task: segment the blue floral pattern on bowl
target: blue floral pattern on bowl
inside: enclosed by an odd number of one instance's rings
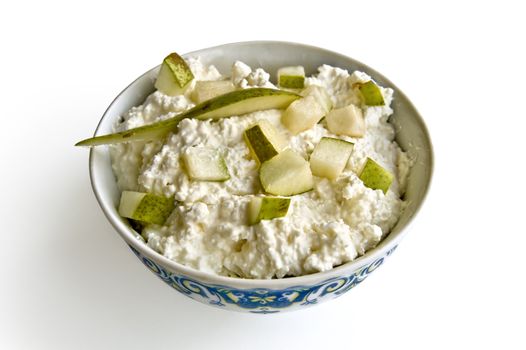
[[[181,293],[195,300],[215,306],[240,311],[265,314],[306,307],[327,300],[338,297],[358,285],[370,274],[383,264],[386,257],[390,256],[397,246],[392,248],[381,257],[368,264],[359,268],[351,275],[332,278],[315,285],[289,287],[282,290],[276,290],[263,288],[245,289],[239,289],[228,286],[202,283],[188,277],[170,272],[152,260],[144,256],[137,250],[130,246],[135,255],[155,274],[166,283]]]

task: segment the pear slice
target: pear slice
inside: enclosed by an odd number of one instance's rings
[[[304,86],[305,74],[304,67],[300,66],[291,66],[287,67],[283,67],[279,69],[277,73],[279,86],[283,88],[298,89],[302,89]]]
[[[183,159],[188,175],[192,180],[205,181],[225,181],[231,178],[230,177],[226,163],[220,152],[216,149],[201,147],[189,147],[183,154]]]
[[[332,100],[326,89],[324,87],[316,85],[310,85],[301,92],[301,95],[305,97],[310,95],[314,97],[318,103],[322,106],[326,114],[332,109],[333,105]]]
[[[368,106],[380,106],[385,104],[382,93],[380,89],[377,84],[376,84],[371,80],[365,83],[360,83],[356,84],[361,97],[364,104]]]
[[[303,157],[291,150],[287,149],[265,162],[261,164],[259,177],[262,186],[266,192],[274,195],[289,196],[306,192],[313,188],[313,176],[308,162]]]
[[[162,225],[164,223],[175,207],[173,198],[167,198],[149,193],[145,193],[130,191],[122,191],[119,209],[119,214],[124,217],[144,222]]]
[[[268,196],[264,197],[253,197],[250,202],[248,206],[248,210],[249,224],[253,225],[260,222],[262,220],[268,220],[272,219],[286,216],[290,203],[291,199],[282,197],[271,197]]]
[[[230,80],[225,80],[221,81],[197,81],[192,92],[192,100],[197,104],[199,104],[210,99],[230,92],[235,90],[235,86],[233,84]]]
[[[267,120],[259,120],[257,124],[244,131],[244,138],[253,156],[260,164],[267,160],[271,159],[273,157],[286,147],[286,141],[283,135],[278,132]]]
[[[176,53],[172,53],[164,59],[155,83],[155,88],[167,95],[173,96],[183,94],[190,82],[194,79],[194,75],[183,58]]]
[[[394,176],[389,171],[385,169],[373,160],[368,157],[366,163],[362,171],[359,176],[362,181],[366,187],[373,189],[380,189],[386,194],[389,188],[392,183]]]
[[[326,116],[327,127],[332,134],[345,135],[353,137],[363,137],[365,134],[365,122],[361,108],[360,108],[352,104],[342,108],[334,109]]]
[[[326,114],[325,110],[317,101],[315,97],[309,95],[299,100],[292,102],[285,111],[282,116],[281,121],[286,128],[294,135],[307,130],[311,128],[319,122]]]
[[[310,165],[313,175],[327,178],[334,181],[342,172],[346,166],[353,150],[354,144],[346,141],[334,138],[323,137],[313,151],[310,158]]]
[[[74,146],[93,146],[134,141],[147,141],[162,138],[171,131],[175,130],[179,121],[185,118],[208,119],[218,119],[235,115],[237,116],[261,110],[286,108],[291,103],[302,96],[291,92],[281,90],[266,88],[251,88],[249,89],[237,90],[214,98],[204,102],[172,118],[151,124],[121,132],[90,138],[79,142]]]

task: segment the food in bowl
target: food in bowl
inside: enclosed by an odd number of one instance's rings
[[[379,86],[365,73],[322,65],[314,75],[306,77],[302,66],[284,67],[277,72],[277,87],[270,80],[270,75],[261,68],[254,69],[239,61],[234,63],[230,72],[220,72],[212,65],[205,64],[197,57],[184,59],[173,53],[163,61],[156,86],[159,90],[151,94],[141,106],[134,107],[122,116],[115,127],[116,134],[94,138],[78,143],[82,145],[111,144],[112,167],[122,194],[119,212],[136,222],[147,245],[164,256],[184,265],[213,274],[246,278],[265,279],[304,275],[329,269],[355,259],[377,245],[393,228],[405,207],[403,197],[411,161],[394,140],[395,132],[389,120],[393,90]]]

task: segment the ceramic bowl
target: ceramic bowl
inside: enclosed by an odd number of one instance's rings
[[[329,271],[298,277],[267,280],[254,280],[217,276],[187,267],[170,260],[150,249],[130,226],[127,220],[118,215],[117,208],[120,195],[111,167],[108,147],[96,147],[91,150],[89,164],[92,186],[98,201],[107,218],[134,253],[147,268],[175,290],[193,299],[221,309],[263,314],[302,309],[337,297],[347,292],[362,282],[392,254],[407,231],[409,223],[413,220],[423,202],[430,185],[433,166],[433,156],[430,138],[423,120],[409,100],[392,82],[371,68],[349,57],[317,47],[293,43],[258,41],[228,44],[188,53],[185,57],[200,56],[205,63],[214,65],[222,72],[229,72],[234,61],[240,60],[253,67],[262,67],[274,77],[278,67],[290,65],[303,65],[308,75],[316,72],[316,68],[323,63],[351,70],[360,70],[367,73],[382,86],[394,88],[395,96],[392,106],[394,113],[390,120],[395,126],[397,133],[396,139],[401,147],[417,158],[410,172],[405,198],[409,204],[391,233],[376,247],[354,261],[344,264]],[[94,135],[110,134],[117,118],[133,106],[142,104],[146,97],[154,91],[154,83],[159,66],[143,74],[120,93],[105,112]]]

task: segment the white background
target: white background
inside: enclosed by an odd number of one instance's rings
[[[294,4],[269,0],[256,2],[242,1],[133,2],[113,3],[37,1],[2,2],[0,6],[0,180],[1,192],[0,275],[0,349],[199,349],[211,346],[218,349],[351,348],[370,349],[525,348],[525,217],[525,68],[524,11],[510,2],[403,2],[383,1],[338,2],[327,0]],[[229,42],[263,39],[303,42],[337,51],[369,64],[391,79],[409,96],[425,118],[435,146],[436,168],[432,192],[411,231],[394,255],[363,284],[337,300],[304,311],[264,316],[229,313],[196,303],[170,289],[142,266],[106,221],[92,193],[87,172],[88,150],[73,147],[74,142],[91,135],[107,105],[125,86],[172,51],[185,52]]]

